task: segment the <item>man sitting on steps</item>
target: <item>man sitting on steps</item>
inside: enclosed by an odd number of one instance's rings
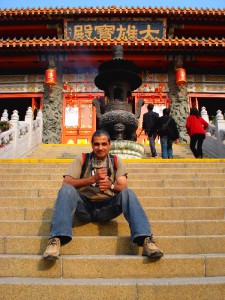
[[[117,167],[113,166],[113,163],[109,154],[111,143],[109,133],[99,130],[93,134],[91,143],[93,151],[90,153],[86,170],[83,170],[83,155],[78,155],[68,168],[64,176],[64,179],[55,204],[50,233],[51,237],[48,242],[47,248],[44,254],[44,259],[54,260],[59,258],[60,246],[64,245],[71,241],[72,237],[72,228],[75,215],[80,220],[86,222],[103,222],[108,221],[119,216],[122,212],[129,224],[131,235],[131,241],[143,247],[143,251],[142,255],[151,258],[160,258],[164,255],[157,247],[153,238],[149,221],[133,190],[127,188],[127,174],[125,165],[119,157],[117,157]]]

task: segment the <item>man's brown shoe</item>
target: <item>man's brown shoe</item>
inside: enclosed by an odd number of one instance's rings
[[[161,258],[163,256],[163,252],[157,247],[154,240],[152,236],[150,237],[146,237],[143,244],[143,249],[142,256],[146,256],[150,258]]]
[[[60,239],[55,237],[54,237],[50,239],[49,239],[47,247],[45,252],[44,253],[44,258],[50,260],[55,260],[59,259],[59,254],[61,243],[60,244]]]

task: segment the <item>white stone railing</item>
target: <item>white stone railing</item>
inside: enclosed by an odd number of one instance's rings
[[[38,145],[42,143],[43,120],[42,116],[42,112],[40,109],[37,115],[36,120],[33,120],[33,112],[30,106],[27,110],[24,122],[19,120],[18,110],[14,110],[10,120],[8,120],[8,115],[7,110],[4,110],[3,114],[0,121],[9,121],[10,125],[10,130],[0,133],[0,159],[11,158],[23,158],[30,154],[33,150],[37,148]]]
[[[202,117],[208,122],[209,122],[209,126],[206,133],[206,138],[203,143],[203,153],[212,158],[225,158],[225,121],[221,111],[219,110],[218,109],[217,114],[215,120],[215,124],[211,124],[209,121],[209,118],[206,110],[205,107],[202,107],[201,112]]]
[[[40,109],[37,115],[36,120],[33,120],[33,113],[31,107],[28,107],[24,121],[19,121],[18,111],[14,110],[10,121],[8,118],[8,114],[6,109],[4,111],[0,121],[9,121],[10,125],[10,129],[4,132],[0,133],[0,159],[11,158],[22,158],[26,157],[39,146],[38,145],[42,143],[43,123],[42,111]],[[208,122],[209,122],[209,126],[206,133],[206,138],[203,144],[203,151],[208,157],[215,158],[225,158],[225,121],[223,116],[220,110],[217,111],[216,120],[215,124],[211,124],[205,107],[202,107],[201,112],[202,117]]]

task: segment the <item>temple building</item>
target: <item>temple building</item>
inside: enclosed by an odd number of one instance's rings
[[[130,104],[133,114],[137,113],[139,100],[143,98],[144,104],[141,109],[137,134],[141,131],[143,113],[147,112],[147,103],[154,103],[156,111],[162,114],[162,109],[169,106],[179,127],[181,138],[184,142],[187,138],[185,124],[190,108],[194,106],[200,109],[205,107],[212,121],[218,109],[225,113],[225,9],[211,9],[152,7],[111,7],[88,7],[5,9],[0,11],[0,118],[6,108],[10,117],[15,109],[19,112],[20,119],[24,119],[27,108],[32,107],[34,118],[40,108],[43,113],[43,143],[76,143],[81,144],[90,143],[90,139],[97,126],[97,118],[96,109],[92,102],[98,100],[103,113],[108,100],[107,95],[95,84],[95,80],[99,73],[99,66],[106,61],[112,59],[112,50],[115,45],[123,45],[124,59],[131,61],[137,66],[138,73],[141,79],[141,85],[126,96],[125,101]],[[145,137],[143,133],[138,139],[141,144]],[[114,95],[116,101],[118,89],[115,88]]]

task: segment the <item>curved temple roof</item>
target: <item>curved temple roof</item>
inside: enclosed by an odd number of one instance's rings
[[[20,8],[0,10],[0,52],[1,56],[0,60],[5,67],[10,68],[16,65],[21,67],[24,63],[25,59],[34,67],[46,65],[47,57],[49,54],[64,55],[63,60],[74,61],[77,54],[81,55],[86,53],[93,52],[93,60],[100,62],[110,58],[106,56],[111,54],[111,50],[114,45],[123,45],[126,54],[126,58],[133,60],[138,60],[138,64],[143,65],[145,60],[151,61],[151,65],[161,66],[166,64],[177,55],[184,55],[188,61],[197,67],[196,61],[206,64],[215,62],[215,67],[225,68],[225,9],[219,9],[151,7],[124,7],[110,6],[108,7],[92,7]],[[114,20],[147,20],[163,20],[163,29],[165,33],[160,37],[156,37],[152,39],[135,39],[130,40],[122,38],[118,39],[103,38],[99,39],[95,37],[82,39],[67,38],[65,31],[67,20],[79,21],[90,20],[94,22],[96,21],[108,20],[109,16]],[[134,55],[138,52],[143,54],[140,56]]]
[[[168,49],[173,50],[187,50],[192,48],[202,50],[210,49],[212,51],[214,47],[218,53],[219,50],[224,51],[225,49],[225,38],[221,39],[204,39],[192,38],[184,39],[186,38],[178,39],[180,38],[168,39],[161,39],[157,38],[153,41],[140,40],[132,41],[127,41],[104,40],[82,41],[78,41],[66,39],[58,39],[54,38],[52,39],[48,38],[30,39],[29,38],[25,39],[22,38],[17,40],[16,38],[12,39],[0,40],[0,48],[7,48],[8,50],[11,48],[16,49],[29,48],[34,51],[43,49],[60,50],[73,50],[77,48],[90,49],[96,49],[100,47],[102,49],[111,47],[114,45],[123,45],[125,49],[141,49],[144,51],[155,51],[156,47],[158,49],[164,50]]]
[[[77,7],[45,8],[16,8],[0,10],[0,17],[11,17],[35,17],[40,16],[48,18],[57,18],[57,16],[62,16],[87,15],[91,16],[94,15],[99,15],[104,16],[116,14],[134,15],[143,16],[151,15],[176,17],[189,18],[195,18],[196,16],[209,18],[224,17],[225,15],[225,9],[220,9],[186,8],[182,8],[154,7],[127,7],[129,6],[121,7],[114,6],[102,7],[94,7]]]

